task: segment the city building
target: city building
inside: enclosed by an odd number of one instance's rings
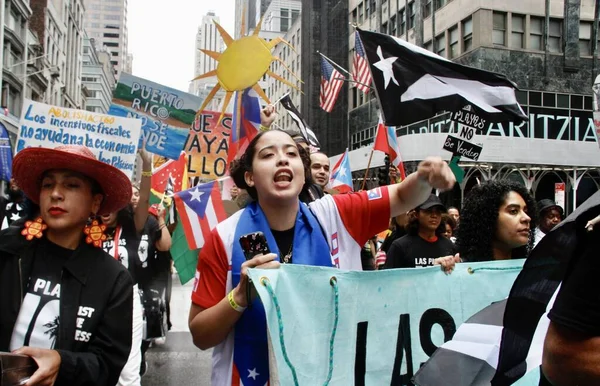
[[[235,0],[235,26],[234,37],[235,39],[247,35],[249,31],[255,29],[260,19],[265,13],[268,7],[273,0]],[[245,30],[242,30],[242,19],[245,23]]]
[[[566,187],[565,210],[570,212],[600,187],[600,178],[597,169],[600,165],[599,151],[592,118],[592,85],[598,72],[598,3],[593,0],[506,1],[496,2],[481,0],[425,0],[420,1],[390,0],[364,1],[350,0],[348,13],[350,21],[363,28],[397,36],[459,63],[507,75],[519,88],[516,95],[530,121],[518,125],[511,122],[489,125],[472,141],[484,145],[478,162],[464,160],[461,164],[467,173],[464,181],[444,197],[448,204],[459,205],[470,188],[482,180],[502,178],[518,181],[530,188],[537,198],[555,198],[555,192]],[[460,130],[450,120],[447,113],[397,130],[402,156],[410,169],[426,156],[439,155],[449,159],[449,153],[441,149],[448,133]],[[365,169],[377,122],[377,101],[373,96],[365,95],[351,86],[347,97],[350,138],[352,169]],[[352,28],[345,35],[349,49],[344,64],[352,63],[354,40]],[[383,155],[376,151],[371,167],[383,165]],[[310,87],[311,94],[316,94],[315,87]]]
[[[14,142],[19,124],[19,118],[21,114],[23,96],[25,95],[25,87],[27,76],[29,52],[28,42],[29,30],[29,22],[32,12],[28,1],[20,0],[7,0],[3,2],[4,7],[0,9],[1,15],[0,20],[3,24],[0,35],[0,39],[3,43],[2,58],[3,68],[1,90],[1,105],[3,109],[0,120],[8,129]]]
[[[301,23],[301,78],[303,82],[301,102],[301,111],[305,119],[313,130],[327,154],[339,154],[345,151],[349,144],[348,107],[348,85],[344,86],[331,113],[327,113],[320,108],[319,94],[321,79],[321,58],[318,51],[348,70],[348,54],[350,50],[348,35],[349,27],[349,0],[302,0]]]
[[[195,43],[194,77],[217,69],[217,61],[201,51],[203,49],[218,52],[222,52],[225,48],[222,38],[216,27],[215,22],[220,23],[220,17],[210,10],[202,19],[201,23],[198,27]],[[195,95],[205,98],[216,84],[216,79],[212,77],[190,82],[190,87],[189,92]],[[221,90],[215,98],[211,102],[207,109],[208,110],[216,111],[224,98],[225,92]]]
[[[97,49],[101,50],[103,46],[107,46],[111,53],[115,74],[118,78],[121,71],[131,70],[131,64],[132,60],[128,56],[127,2],[127,0],[112,0],[108,1],[98,0],[86,0],[85,28],[89,37],[94,39]]]
[[[105,46],[103,50],[98,51],[94,43],[88,38],[84,39],[83,54],[83,59],[82,82],[89,92],[89,96],[86,101],[86,110],[94,112],[106,114],[110,106],[112,99],[112,95],[116,82],[116,78],[114,72],[114,67],[111,62],[111,53]]]
[[[64,21],[66,25],[65,58],[66,62],[65,66],[64,79],[65,86],[63,90],[63,98],[61,106],[69,108],[82,109],[85,107],[85,99],[88,95],[81,82],[82,70],[82,60],[84,32],[83,24],[84,12],[83,0],[72,0],[65,3]]]
[[[273,72],[301,89],[301,82],[291,74],[293,73],[299,78],[301,75],[301,33],[300,29],[301,25],[301,18],[297,16],[283,37],[293,48],[283,43],[278,44],[273,51],[273,56],[280,58],[284,64],[277,61],[273,62],[271,68]],[[267,94],[273,103],[289,92],[292,102],[302,114],[301,101],[301,92],[285,84],[274,78],[269,77],[264,80],[267,82]],[[277,119],[274,123],[275,127],[285,130],[296,130],[297,126],[281,106],[276,106],[278,110],[279,115]]]

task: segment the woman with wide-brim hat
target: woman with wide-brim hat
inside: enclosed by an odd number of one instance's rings
[[[32,357],[39,367],[27,384],[70,385],[115,385],[131,350],[132,302],[132,279],[124,267],[99,248],[104,237],[103,228],[96,220],[89,223],[96,215],[116,211],[128,204],[131,196],[131,184],[127,176],[118,169],[97,160],[90,150],[82,146],[66,145],[54,149],[30,148],[18,152],[13,161],[13,176],[27,197],[40,206],[39,218],[14,223],[0,234],[0,345],[0,351],[8,351]]]

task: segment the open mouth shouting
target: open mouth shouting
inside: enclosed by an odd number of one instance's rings
[[[290,184],[293,179],[293,172],[289,169],[279,169],[275,174],[273,179],[275,183],[276,186],[281,187],[286,187],[290,185]]]

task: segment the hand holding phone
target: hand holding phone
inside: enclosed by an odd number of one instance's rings
[[[258,231],[241,236],[239,240],[241,248],[244,253],[246,260],[249,260],[260,254],[266,254],[270,253],[270,251],[266,238],[262,232]]]

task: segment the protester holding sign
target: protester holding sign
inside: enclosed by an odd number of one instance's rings
[[[130,205],[120,210],[107,213],[102,215],[102,223],[107,227],[106,232],[107,237],[102,244],[102,248],[116,260],[122,263],[128,270],[134,282],[133,300],[132,347],[128,361],[121,374],[118,385],[140,385],[141,348],[143,331],[143,308],[138,289],[138,285],[141,275],[142,262],[138,253],[142,234],[148,217],[149,197],[150,196],[152,155],[142,148],[139,152],[142,158],[143,164],[142,178],[139,191],[139,197],[135,209]],[[131,191],[133,186],[129,182],[126,187]]]
[[[537,222],[536,203],[524,186],[514,182],[502,180],[490,180],[474,187],[467,196],[462,209],[460,225],[457,229],[457,245],[462,259],[466,261],[481,261],[526,258],[534,242],[534,233]]]
[[[453,187],[455,179],[447,164],[439,158],[429,158],[420,164],[416,173],[408,177],[403,183],[352,194],[328,195],[307,205],[301,204],[298,197],[306,181],[309,162],[308,158],[302,158],[292,137],[282,131],[268,131],[259,134],[252,140],[242,157],[232,165],[231,174],[238,187],[245,189],[257,200],[216,227],[200,252],[189,320],[189,324],[195,345],[203,349],[213,347],[213,385],[231,385],[233,379],[252,377],[254,381],[264,385],[269,379],[269,371],[266,324],[264,310],[260,301],[249,302],[246,295],[249,291],[247,268],[277,268],[282,260],[297,264],[333,267],[354,270],[361,270],[360,249],[371,236],[387,228],[389,218],[401,214],[425,201],[433,188],[445,190]],[[264,232],[271,253],[254,257],[247,261],[239,243],[240,237],[256,231]]]
[[[0,351],[11,351],[34,358],[39,368],[26,384],[31,385],[115,385],[131,349],[132,293],[132,280],[126,269],[98,247],[103,236],[102,227],[95,222],[87,226],[89,216],[119,210],[129,202],[131,194],[128,177],[116,168],[97,160],[91,151],[84,146],[68,145],[52,149],[36,148],[24,149],[15,156],[12,175],[27,197],[40,206],[40,217],[14,223],[0,235]]]

